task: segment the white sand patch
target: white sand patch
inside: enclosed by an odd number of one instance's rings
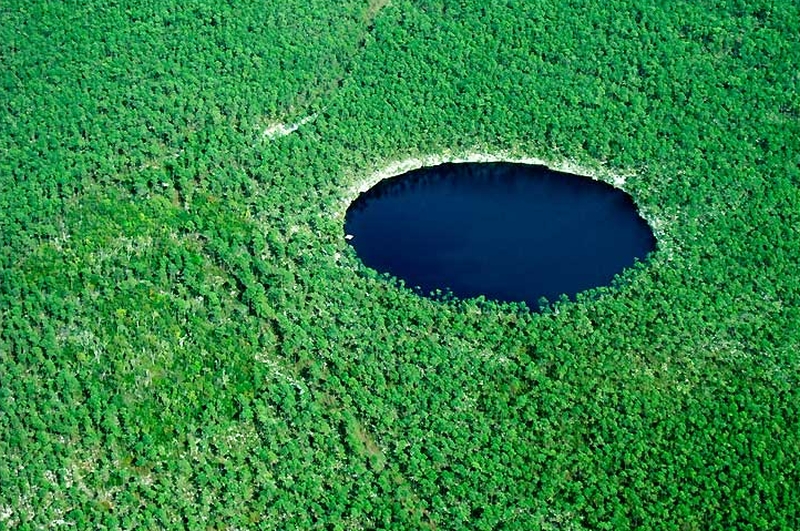
[[[261,137],[262,140],[271,140],[275,138],[285,136],[297,130],[302,126],[314,120],[319,116],[316,113],[291,124],[287,124],[283,122],[272,122],[263,130]]]
[[[391,4],[391,0],[369,0],[369,4],[367,10],[367,17],[370,21],[383,9]]]
[[[271,368],[274,376],[285,381],[296,388],[301,396],[305,392],[305,383],[285,373],[280,365],[275,360],[271,359],[267,353],[263,351],[255,354],[255,359]]]

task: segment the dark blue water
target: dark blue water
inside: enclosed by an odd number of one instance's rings
[[[563,294],[573,297],[577,292],[608,284],[617,273],[643,259],[655,248],[655,239],[649,225],[638,215],[635,205],[627,194],[607,184],[584,177],[553,171],[541,166],[506,163],[462,163],[423,168],[383,181],[359,196],[347,211],[345,231],[364,264],[380,272],[388,272],[426,295],[439,288],[463,299],[480,295],[499,301],[523,301],[535,309],[541,296],[553,301]]]

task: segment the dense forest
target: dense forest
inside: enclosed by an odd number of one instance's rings
[[[800,4],[793,0],[723,0],[691,1],[342,0],[61,2],[5,0],[0,12],[0,529],[285,529],[800,530]],[[648,261],[618,276],[614,284],[530,309],[521,304],[427,299],[363,265],[343,237],[343,213],[358,188],[388,166],[413,159],[466,157],[478,153],[579,166],[629,192],[654,229],[659,245]]]

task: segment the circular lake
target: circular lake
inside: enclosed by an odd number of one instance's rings
[[[614,276],[655,250],[655,239],[649,226],[640,216],[630,196],[608,184],[585,177],[554,171],[542,166],[500,162],[487,163],[450,163],[418,169],[380,182],[357,198],[347,210],[345,226],[346,237],[364,264],[380,272],[389,273],[426,296],[438,289],[464,299],[479,296],[501,301],[523,301],[536,309],[541,296],[553,301],[563,294],[572,298],[576,293],[610,283]]]

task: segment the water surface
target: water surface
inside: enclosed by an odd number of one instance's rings
[[[649,226],[639,215],[630,196],[606,183],[537,166],[512,163],[449,163],[416,170],[381,182],[357,198],[347,211],[345,233],[364,264],[380,272],[388,272],[425,295],[438,289],[462,298],[479,296],[502,301],[523,301],[535,309],[541,296],[555,301],[562,293],[572,297],[580,291],[608,284],[617,273],[643,259],[655,248],[655,239]]]

